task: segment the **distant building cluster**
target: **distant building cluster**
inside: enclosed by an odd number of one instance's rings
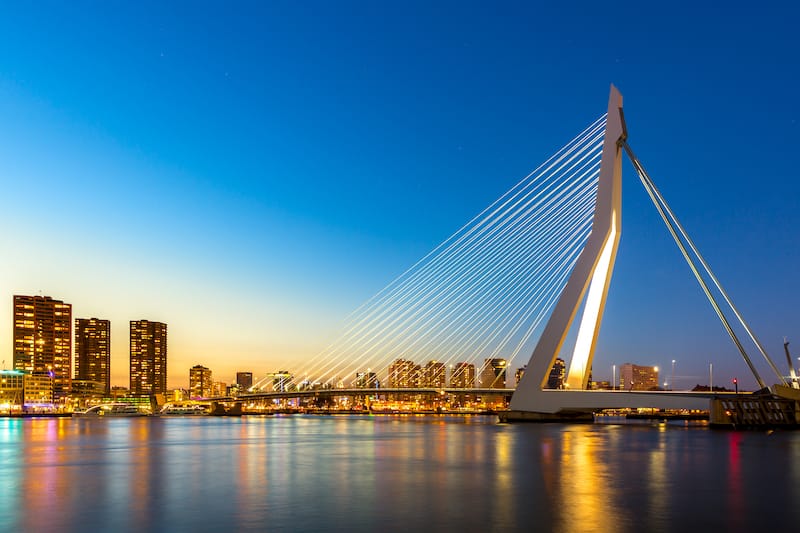
[[[114,398],[121,395],[146,398],[167,393],[168,344],[166,323],[147,320],[132,320],[129,324],[130,383],[128,389],[111,386],[111,324],[109,320],[98,318],[72,318],[72,304],[46,296],[13,295],[13,370],[3,370],[0,382],[0,406],[15,405],[33,410],[50,408],[71,398]],[[356,372],[352,380],[336,379],[330,383],[295,382],[291,372],[283,370],[267,374],[265,379],[255,384],[252,372],[236,372],[236,383],[231,385],[213,379],[212,369],[199,364],[189,368],[189,389],[182,394],[193,399],[233,396],[255,390],[287,392],[320,388],[395,389],[430,388],[481,389],[505,389],[507,385],[508,361],[502,358],[487,358],[480,367],[464,360],[450,365],[433,359],[422,365],[405,358],[397,358],[388,366],[386,383],[382,383],[377,373],[371,369]],[[618,383],[592,382],[590,373],[589,388],[618,388],[622,390],[654,390],[659,387],[658,368],[627,363],[620,367]],[[565,388],[566,364],[562,358],[556,358],[543,386],[552,389]],[[519,384],[526,372],[523,366],[514,373],[515,386]]]

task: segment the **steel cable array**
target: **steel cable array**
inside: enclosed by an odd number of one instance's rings
[[[602,116],[517,184],[350,315],[340,335],[324,350],[301,367],[294,369],[294,383],[300,386],[352,387],[356,372],[374,371],[383,380],[390,363],[401,358],[421,365],[436,360],[452,370],[456,363],[473,364],[479,372],[488,359],[505,358],[510,369],[519,354],[528,355],[542,322],[549,314],[591,231],[606,118]]]

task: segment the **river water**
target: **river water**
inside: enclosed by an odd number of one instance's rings
[[[800,432],[727,432],[679,423],[567,425],[555,424],[498,424],[494,417],[380,416],[290,416],[226,418],[209,417],[109,419],[0,419],[0,531],[167,531],[564,531],[738,531],[797,530],[800,526]]]

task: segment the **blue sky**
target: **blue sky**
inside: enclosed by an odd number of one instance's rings
[[[496,198],[604,111],[610,82],[624,94],[630,143],[774,358],[782,363],[782,337],[788,335],[800,356],[800,316],[797,274],[800,216],[795,158],[800,144],[800,43],[796,34],[800,9],[783,1],[716,8],[689,3],[561,3],[383,2],[218,2],[41,2],[3,5],[0,10],[0,287],[9,304],[0,313],[0,343],[11,366],[11,294],[41,293],[72,302],[75,315],[112,319],[114,383],[127,384],[127,322],[139,318],[166,321],[170,328],[170,386],[184,386],[193,363],[209,365],[218,380],[232,381],[236,369],[262,374],[318,352],[350,312]],[[609,378],[613,363],[638,362],[663,366],[677,359],[677,384],[705,383],[709,361],[722,382],[737,374],[746,383],[747,370],[699,291],[626,162],[622,240],[595,364],[595,376]]]

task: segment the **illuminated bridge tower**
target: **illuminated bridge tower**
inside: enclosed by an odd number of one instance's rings
[[[627,134],[622,109],[622,96],[612,85],[610,94],[591,234],[577,261],[533,352],[524,374],[512,398],[509,412],[500,416],[505,420],[565,420],[591,417],[593,411],[610,408],[641,407],[707,409],[709,398],[700,393],[667,394],[650,391],[592,391],[587,389],[596,342],[601,323],[621,232],[621,155],[625,148],[652,198],[657,195],[646,174],[626,143]],[[566,380],[562,389],[546,389],[549,373],[560,351],[582,301],[583,310],[571,359],[567,363],[568,367]],[[691,264],[683,246],[679,243],[684,255]],[[707,288],[699,278],[707,293]]]
[[[549,375],[584,297],[585,304],[572,357],[569,362],[565,388],[573,390],[583,390],[587,388],[588,379],[620,237],[621,225],[621,144],[626,136],[622,107],[622,95],[612,86],[608,105],[606,130],[603,144],[597,195],[591,234],[572,272],[553,312],[538,342],[511,402],[511,410],[538,413],[553,413],[561,410],[563,397],[554,396],[559,392],[546,391]]]

